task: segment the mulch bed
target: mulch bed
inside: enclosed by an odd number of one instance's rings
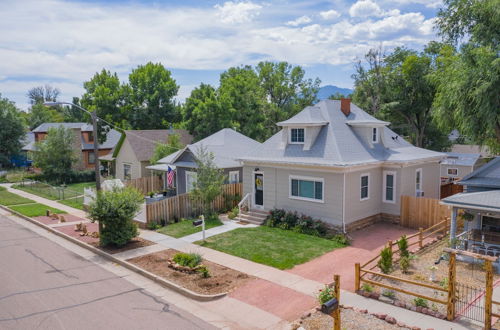
[[[66,226],[56,227],[54,227],[54,229],[64,233],[81,241],[88,243],[99,242],[99,238],[95,238],[90,236],[80,236],[80,232],[75,231],[74,228],[76,223],[71,223]],[[98,224],[96,223],[86,223],[87,229],[89,233],[96,232],[98,232]]]
[[[248,281],[255,278],[248,275],[206,260],[201,261],[208,269],[211,276],[203,279],[199,273],[189,274],[172,269],[167,266],[167,259],[170,259],[180,251],[169,249],[146,255],[126,260],[150,272],[173,282],[183,287],[200,294],[206,294],[208,295],[229,292],[242,285]]]
[[[46,216],[39,216],[32,218],[37,221],[47,225],[56,224],[60,223],[59,222],[59,221]],[[77,222],[81,222],[86,220],[70,214],[62,214],[57,216],[63,216],[67,223]]]
[[[120,247],[106,246],[104,247],[100,246],[99,241],[95,242],[92,242],[89,244],[104,251],[111,254],[114,254],[126,251],[143,247],[154,245],[155,243],[151,241],[138,237],[135,237],[129,242],[124,246]]]

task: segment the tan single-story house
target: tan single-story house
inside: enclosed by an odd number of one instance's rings
[[[145,167],[151,165],[150,160],[153,155],[157,143],[166,143],[170,134],[178,134],[180,137],[180,142],[185,145],[190,144],[193,138],[185,129],[166,129],[164,130],[125,130],[122,134],[120,141],[110,157],[102,157],[100,160],[112,163],[111,167],[114,169],[114,175],[117,179],[126,180],[134,179],[151,176],[151,171]]]
[[[261,145],[240,158],[243,163],[243,198],[249,198],[252,210],[268,211],[277,208],[295,211],[317,218],[348,231],[381,220],[399,221],[401,195],[420,196],[439,198],[440,191],[439,170],[441,160],[445,158],[444,154],[416,147],[388,128],[389,123],[374,118],[347,99],[337,100],[325,100],[306,108],[291,118],[277,124],[282,129]]]
[[[481,158],[481,154],[477,153],[466,153],[446,152],[446,158],[441,161],[440,172],[440,176],[441,184],[445,184],[453,182],[458,181],[478,168],[484,163]]]

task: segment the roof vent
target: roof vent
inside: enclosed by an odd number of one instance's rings
[[[346,117],[350,114],[351,110],[351,99],[349,98],[342,98],[340,99],[341,103],[341,110],[344,114]]]

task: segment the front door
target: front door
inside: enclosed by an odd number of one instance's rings
[[[261,173],[255,173],[254,176],[254,201],[255,207],[259,208],[263,208],[263,174]]]

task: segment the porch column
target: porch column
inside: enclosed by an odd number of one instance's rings
[[[470,229],[481,229],[481,214],[479,212],[475,214],[475,216],[474,221],[471,227],[473,227]]]
[[[457,223],[457,208],[453,206],[451,215],[450,234],[450,239],[451,247],[454,249],[456,246],[455,237],[456,239]]]

